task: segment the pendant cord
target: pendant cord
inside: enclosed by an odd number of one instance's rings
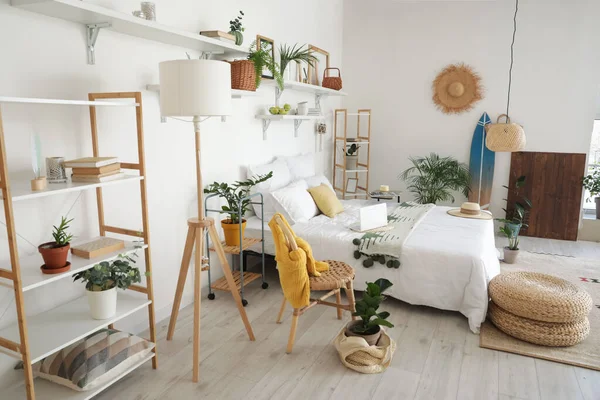
[[[511,47],[511,61],[509,71],[509,76],[508,91],[507,102],[506,115],[509,115],[510,103],[511,88],[512,80],[512,73],[514,61],[514,47],[517,30],[517,16],[519,8],[519,0],[516,0],[515,6],[515,10],[513,20],[513,31]]]

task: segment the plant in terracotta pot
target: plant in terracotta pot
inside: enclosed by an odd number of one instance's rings
[[[519,253],[519,236],[521,228],[529,226],[523,222],[532,206],[531,201],[521,193],[522,189],[526,183],[526,176],[520,176],[515,182],[515,187],[511,188],[504,186],[508,191],[513,193],[517,199],[512,208],[508,210],[505,207],[506,218],[501,219],[497,218],[496,220],[504,224],[499,228],[501,234],[507,237],[508,241],[508,246],[504,247],[504,262],[511,264],[515,263]]]
[[[128,255],[121,255],[116,259],[112,261],[105,261],[95,265],[90,269],[78,273],[73,275],[74,281],[80,280],[86,284],[86,288],[90,312],[93,319],[102,320],[110,318],[115,315],[117,302],[117,288],[122,289],[126,289],[135,283],[141,282],[141,275],[139,269],[133,265],[137,254],[133,253],[132,256]]]
[[[371,346],[376,345],[381,335],[381,326],[385,326],[391,328],[395,326],[387,320],[391,313],[385,311],[377,313],[377,311],[381,303],[385,298],[382,293],[393,285],[389,280],[381,278],[373,282],[367,282],[367,288],[363,294],[363,297],[355,303],[356,311],[352,316],[357,316],[361,319],[349,322],[346,328],[346,336],[358,336],[363,338]]]
[[[593,170],[591,174],[589,174],[583,178],[583,185],[586,190],[589,191],[591,197],[586,199],[587,202],[591,201],[592,197],[594,199],[596,206],[596,219],[600,219],[600,165],[596,165]]]
[[[204,193],[209,194],[216,194],[225,199],[228,205],[222,205],[222,210],[230,216],[220,222],[224,232],[226,245],[231,246],[240,246],[240,221],[241,223],[242,238],[243,238],[246,225],[246,221],[243,217],[247,211],[251,204],[251,199],[248,197],[252,188],[256,185],[265,182],[273,176],[272,171],[267,174],[253,177],[244,181],[237,181],[231,185],[224,183],[214,182],[204,189]]]
[[[242,25],[241,19],[242,20],[244,15],[244,11],[239,10],[240,15],[233,20],[230,21],[230,29],[229,33],[235,37],[235,44],[239,46],[243,44],[244,36],[243,38],[243,33],[245,29]]]
[[[54,241],[44,243],[38,246],[38,250],[41,254],[45,263],[41,268],[43,273],[50,274],[58,273],[67,271],[70,269],[70,265],[67,261],[68,254],[70,247],[70,242],[73,236],[66,231],[69,229],[69,223],[73,221],[73,219],[68,220],[62,216],[60,226],[53,226],[53,232],[52,234]]]
[[[349,170],[354,170],[358,169],[358,149],[361,147],[353,142],[348,148],[346,151],[346,169]]]

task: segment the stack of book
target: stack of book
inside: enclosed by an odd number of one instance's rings
[[[309,108],[308,111],[308,116],[319,116],[321,115],[321,111],[320,108]]]
[[[114,157],[88,157],[67,161],[64,164],[66,168],[72,168],[72,182],[98,183],[111,181],[122,178],[124,175],[121,171],[118,158]]]

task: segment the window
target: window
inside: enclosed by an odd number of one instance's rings
[[[600,163],[600,118],[594,121],[589,157],[588,173],[592,172]],[[595,212],[595,204],[588,191],[586,190],[584,203],[583,206],[584,210],[591,212]]]

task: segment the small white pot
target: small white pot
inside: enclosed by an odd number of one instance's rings
[[[357,170],[358,168],[358,155],[354,155],[350,156],[346,155],[346,170]]]
[[[308,107],[307,102],[299,102],[298,105],[297,111],[298,115],[307,115],[308,113]]]
[[[98,320],[104,320],[110,318],[116,314],[117,296],[116,287],[111,289],[97,292],[93,291],[87,291],[88,301],[92,318]]]

